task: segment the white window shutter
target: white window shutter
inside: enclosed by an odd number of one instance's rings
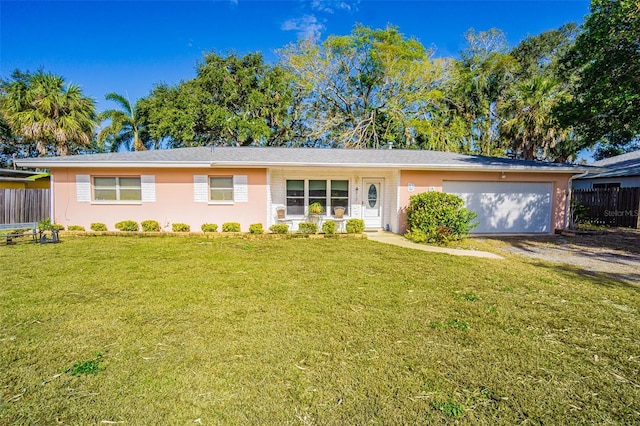
[[[141,175],[141,202],[156,202],[155,176],[154,175]]]
[[[91,194],[90,175],[76,175],[76,192],[77,202],[91,202]]]
[[[248,202],[248,179],[247,175],[233,175],[234,197],[234,202]]]
[[[207,203],[209,198],[208,193],[208,177],[205,175],[194,175],[194,202]]]

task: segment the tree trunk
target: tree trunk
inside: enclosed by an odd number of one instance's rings
[[[136,132],[134,135],[134,150],[137,151],[143,151],[147,149],[139,137],[139,134]]]

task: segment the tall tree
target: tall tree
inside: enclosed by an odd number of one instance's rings
[[[98,135],[98,143],[104,146],[106,144],[110,150],[114,152],[124,147],[129,150],[141,151],[146,149],[141,133],[143,129],[140,116],[135,105],[132,105],[128,98],[116,93],[110,93],[105,95],[105,99],[112,101],[118,104],[121,109],[109,109],[100,113],[97,118],[100,123],[106,120],[110,120],[110,123],[101,130]]]
[[[640,8],[637,0],[591,0],[591,12],[584,24],[582,33],[578,35],[574,46],[569,50],[564,59],[565,76],[572,80],[571,97],[559,110],[560,120],[568,126],[573,125],[578,136],[589,146],[600,143],[622,146],[640,135]]]
[[[511,151],[517,157],[529,160],[548,158],[551,150],[567,136],[567,132],[560,127],[552,113],[553,108],[561,101],[563,94],[558,88],[559,84],[555,79],[541,75],[535,75],[517,83],[510,89],[502,106],[504,119],[500,124],[500,132],[502,137],[507,140]]]
[[[557,29],[546,31],[537,35],[529,36],[523,40],[510,51],[510,55],[517,61],[519,66],[516,72],[516,78],[520,79],[529,78],[535,75],[540,75],[558,77],[560,72],[561,60],[573,45],[576,37],[579,33],[579,27],[574,23],[568,23]]]
[[[72,84],[66,84],[62,77],[41,70],[35,73],[23,72],[15,70],[10,80],[3,80],[0,85],[2,92],[0,108],[9,126],[21,143],[35,142],[39,155],[45,155],[54,150],[57,155],[67,155],[75,146],[90,146],[94,133],[96,116],[94,102],[91,98],[84,96],[79,86]]]
[[[554,113],[555,108],[567,99],[568,84],[559,78],[559,63],[562,56],[571,47],[577,31],[576,24],[567,24],[558,29],[547,31],[537,35],[527,37],[511,50],[510,55],[517,61],[517,67],[514,72],[513,84],[506,90],[501,107],[500,137],[511,155],[530,160],[535,159],[562,162],[573,159],[582,147],[572,134],[571,127],[562,127]]]
[[[288,111],[292,99],[289,76],[282,68],[265,64],[261,53],[251,53],[241,57],[234,54],[223,57],[210,52],[197,67],[197,76],[174,87],[163,85],[157,86],[148,97],[141,99],[137,105],[142,122],[146,126],[151,138],[157,142],[164,141],[171,147],[212,144],[237,145],[278,145],[287,139],[288,125]]]
[[[467,47],[462,51],[460,60],[455,62],[446,91],[449,105],[467,126],[465,138],[467,146],[474,152],[484,155],[504,155],[506,149],[499,136],[498,131],[501,120],[500,113],[505,94],[513,82],[518,62],[508,53],[508,45],[504,33],[500,30],[493,28],[489,30],[476,32],[473,28],[466,33]]]
[[[331,36],[321,43],[310,40],[304,40],[279,51],[283,65],[294,75],[304,122],[307,126],[310,143],[315,144],[340,146],[350,148],[375,148],[392,143],[407,147],[414,146],[417,133],[414,121],[428,117],[428,108],[442,97],[435,84],[441,77],[442,71],[438,64],[430,60],[428,51],[415,39],[407,39],[395,28],[373,29],[357,25],[349,36]]]

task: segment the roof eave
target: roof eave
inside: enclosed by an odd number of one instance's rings
[[[414,170],[453,171],[471,171],[490,172],[513,171],[528,172],[551,173],[570,173],[575,174],[588,172],[592,168],[560,167],[532,167],[513,165],[456,165],[418,164],[386,163],[322,163],[304,162],[306,163],[280,162],[263,163],[253,162],[212,162],[211,167],[246,167],[293,168],[307,167],[338,168],[380,168],[391,169]]]
[[[47,159],[23,159],[16,160],[16,164],[22,167],[55,168],[210,168],[230,167],[245,168],[298,168],[302,167],[325,168],[373,168],[415,170],[454,171],[504,172],[509,171],[540,173],[568,173],[577,174],[595,170],[591,168],[559,167],[533,167],[513,165],[456,165],[384,163],[329,163],[307,162],[276,162],[220,161],[216,162],[206,161],[135,161],[47,161]]]
[[[197,162],[191,161],[184,162],[176,161],[131,162],[123,161],[47,161],[39,161],[39,159],[26,159],[24,160],[16,160],[16,164],[21,167],[57,168],[196,168],[209,167],[213,164],[209,161],[201,161]]]
[[[26,177],[24,178],[10,177],[0,176],[0,181],[9,182],[33,182],[36,180],[33,178]]]

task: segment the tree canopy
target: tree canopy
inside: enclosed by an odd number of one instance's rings
[[[142,122],[135,105],[132,105],[128,97],[123,96],[116,93],[110,93],[105,95],[105,99],[117,103],[120,109],[109,109],[102,112],[97,117],[100,123],[108,120],[109,124],[101,129],[98,135],[97,142],[102,146],[113,152],[117,151],[123,148],[130,150],[132,149],[138,151],[147,150],[143,139],[147,139]]]
[[[77,146],[91,146],[96,124],[94,100],[84,96],[80,87],[74,84],[67,84],[61,76],[41,71],[33,73],[16,70],[8,80],[3,80],[0,84],[0,109],[14,137],[9,143],[34,144],[40,155],[52,154],[67,155]]]
[[[415,124],[428,115],[430,106],[443,97],[436,85],[442,74],[441,66],[430,59],[430,53],[416,39],[407,39],[394,26],[383,29],[371,29],[358,24],[349,36],[331,36],[321,43],[306,39],[279,51],[283,65],[294,77],[293,82],[301,110],[301,118],[306,127],[308,143],[351,148],[378,148],[393,142],[403,147],[412,147],[420,130]]]
[[[577,134],[588,147],[598,143],[614,148],[624,146],[638,137],[640,129],[640,4],[634,0],[591,0],[591,14],[587,17],[582,31],[577,37],[574,44],[568,51],[564,59],[564,77],[571,80],[571,98],[559,108],[559,116],[563,123],[573,126]],[[612,154],[620,150],[613,149]]]
[[[146,97],[140,100],[137,107],[151,139],[158,144],[165,143],[170,147],[216,144],[225,145],[275,145],[285,143],[289,135],[288,110],[293,99],[287,74],[281,67],[266,65],[261,53],[251,53],[241,57],[233,53],[225,57],[213,53],[207,53],[203,62],[198,64],[196,77],[175,86],[159,85]]]

